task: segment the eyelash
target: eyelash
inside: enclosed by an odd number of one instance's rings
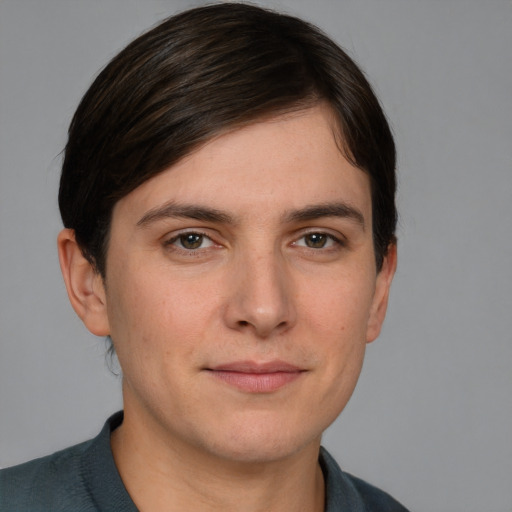
[[[174,236],[170,239],[164,242],[164,247],[190,255],[194,255],[201,251],[216,245],[210,236],[203,232],[199,231],[185,231]],[[345,241],[329,233],[321,231],[312,231],[302,235],[291,244],[292,246],[301,247],[311,251],[317,252],[322,250],[327,251],[346,246]],[[206,247],[190,248],[181,247],[174,244],[189,235],[201,237],[201,246],[205,240],[209,241],[209,245]],[[325,237],[327,247],[323,246],[319,247],[312,247],[308,246],[306,241],[304,244],[299,244],[299,241],[304,240],[309,236],[316,236]]]
[[[211,238],[207,234],[200,231],[187,231],[185,232],[181,232],[174,236],[170,239],[164,242],[164,247],[187,254],[195,254],[200,251],[206,249],[201,247],[194,249],[189,249],[175,245],[176,242],[178,242],[185,237],[189,235],[195,235],[202,238],[201,245],[204,240],[208,240],[210,242],[210,246],[216,245]]]
[[[314,251],[318,251],[322,250],[326,251],[335,249],[346,245],[343,240],[329,233],[321,231],[312,231],[302,235],[300,238],[295,241],[292,245],[303,247],[309,250]],[[298,243],[299,241],[304,239],[309,236],[313,236],[314,235],[326,238],[326,244],[332,243],[332,245],[319,247],[310,247],[305,244],[300,246]]]

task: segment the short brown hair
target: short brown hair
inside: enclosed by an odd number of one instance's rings
[[[364,75],[343,50],[317,28],[303,20],[251,5],[228,3],[195,8],[169,18],[135,40],[124,49],[103,69],[84,96],[71,122],[60,181],[59,206],[65,227],[72,228],[83,253],[101,274],[105,277],[105,262],[112,211],[116,202],[150,178],[166,169],[217,134],[268,116],[306,108],[324,100],[332,109],[338,122],[341,148],[352,163],[369,174],[372,188],[373,232],[377,268],[380,269],[389,244],[393,242],[397,216],[395,204],[395,148],[392,134],[380,105]]]

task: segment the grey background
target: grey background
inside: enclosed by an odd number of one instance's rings
[[[284,0],[260,2],[305,17],[323,28],[348,50],[368,73],[392,123],[399,150],[399,203],[401,214],[399,233],[399,265],[384,333],[369,349],[360,383],[347,409],[325,436],[325,442],[344,468],[386,489],[415,511],[512,512],[512,236],[512,1],[424,1],[390,0],[336,1]],[[88,334],[69,307],[58,266],[55,240],[60,224],[56,203],[60,158],[67,126],[79,100],[96,72],[122,47],[143,30],[176,10],[202,3],[189,1],[69,0],[0,0],[0,466],[8,466],[55,450],[95,435],[108,415],[120,407],[120,380],[109,373],[104,360],[104,342]]]

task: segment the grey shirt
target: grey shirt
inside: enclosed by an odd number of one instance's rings
[[[107,421],[99,435],[93,439],[42,458],[0,471],[0,511],[5,512],[117,512],[138,512],[136,507],[125,488],[115,465],[110,443],[111,432],[120,425],[123,419],[123,412],[118,412]],[[326,512],[408,512],[405,508],[387,494],[363,481],[343,472],[325,449],[321,447],[320,460],[326,484]]]

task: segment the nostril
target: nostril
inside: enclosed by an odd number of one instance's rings
[[[239,321],[239,325],[242,326],[248,326],[249,324],[249,322],[245,321]]]

